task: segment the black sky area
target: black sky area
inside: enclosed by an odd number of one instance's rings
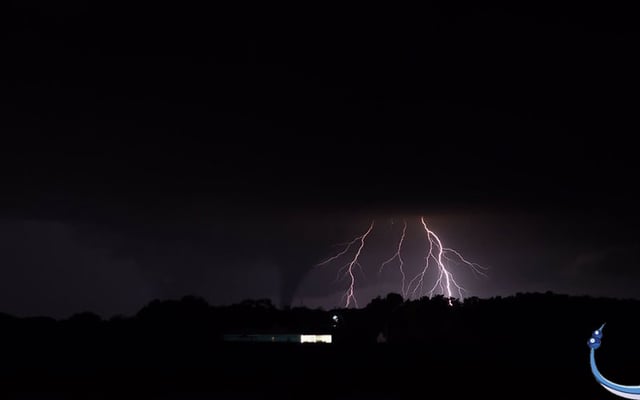
[[[336,305],[327,300],[343,289],[314,282],[309,268],[332,251],[330,246],[362,233],[370,220],[426,215],[454,246],[490,266],[489,281],[470,284],[481,297],[535,290],[636,297],[638,274],[637,118],[639,85],[637,10],[606,5],[508,2],[490,5],[286,5],[147,4],[31,1],[3,3],[0,9],[2,72],[0,80],[0,312],[62,316],[87,309],[103,314],[133,313],[151,299],[196,294],[220,305],[251,297],[272,297],[278,304]],[[381,241],[374,248],[382,254],[394,244]]]

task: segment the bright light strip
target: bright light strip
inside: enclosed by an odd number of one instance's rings
[[[300,342],[303,343],[332,343],[332,335],[300,335]]]

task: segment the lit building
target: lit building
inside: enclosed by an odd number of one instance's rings
[[[229,342],[262,342],[285,343],[332,343],[332,335],[328,334],[228,334],[223,336],[223,340]]]

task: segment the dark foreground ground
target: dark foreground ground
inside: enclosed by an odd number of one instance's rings
[[[578,344],[559,351],[545,351],[534,344],[530,347],[510,344],[498,349],[494,346],[471,347],[452,342],[434,343],[428,346],[372,345],[360,346],[261,344],[242,344],[210,347],[206,349],[185,349],[178,353],[161,348],[147,349],[128,355],[114,353],[97,357],[90,354],[65,357],[54,350],[47,359],[26,355],[18,369],[3,376],[2,386],[12,398],[38,399],[78,398],[201,399],[211,398],[246,399],[278,398],[283,399],[356,399],[441,398],[458,399],[478,397],[503,398],[551,398],[556,399],[608,398],[607,394],[596,385],[589,372],[585,340],[577,339]]]
[[[357,339],[330,344],[254,343],[224,343],[206,331],[183,331],[144,329],[133,332],[125,329],[70,327],[55,329],[32,328],[3,332],[0,357],[0,399],[263,399],[267,398],[288,399],[467,399],[471,398],[514,399],[599,399],[616,398],[596,384],[589,369],[587,340],[606,312],[611,310],[602,346],[597,353],[601,371],[613,380],[626,384],[640,384],[640,345],[637,341],[640,331],[629,313],[638,308],[636,302],[628,303],[614,311],[621,303],[610,302],[594,311],[595,315],[580,312],[581,307],[563,298],[542,301],[537,313],[531,306],[533,299],[519,312],[495,312],[502,317],[490,320],[454,324],[433,318],[435,334],[411,341],[380,343]]]

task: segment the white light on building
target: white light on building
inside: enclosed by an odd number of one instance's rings
[[[300,342],[303,343],[331,343],[332,341],[332,335],[300,335]]]

